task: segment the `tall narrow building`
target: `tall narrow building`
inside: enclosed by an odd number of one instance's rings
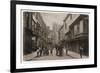
[[[52,28],[53,32],[53,44],[56,44],[54,45],[58,44],[59,40],[58,30],[60,27],[60,25],[55,23],[53,25],[53,30]]]
[[[32,52],[32,13],[30,12],[23,12],[23,32],[24,30],[23,35],[23,50],[24,54],[27,54]]]

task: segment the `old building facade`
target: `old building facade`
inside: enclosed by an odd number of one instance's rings
[[[84,48],[83,49],[83,54],[87,56],[89,55],[89,48],[88,44],[89,46],[88,40],[89,36],[88,38],[89,31],[89,27],[88,29],[89,23],[89,19],[88,15],[76,14],[67,14],[67,15],[64,20],[63,23],[64,21],[64,23],[60,29],[59,30],[59,39],[60,43],[62,43],[66,48],[67,49],[68,49],[77,53],[81,52],[80,51],[80,47]]]
[[[73,23],[70,25],[69,29],[70,29],[71,40],[70,41],[71,45],[70,45],[72,49],[71,50],[79,53],[80,51],[79,50],[81,46],[83,49],[83,54],[88,56],[89,54],[89,45],[88,47],[89,43],[88,44],[89,39],[88,41],[89,35],[88,37],[89,33],[89,28],[88,30],[89,23],[89,19],[88,15],[80,15],[76,18],[75,22],[74,20]],[[73,18],[74,19],[74,15]]]
[[[23,34],[24,38],[23,36],[23,50],[24,54],[31,53],[32,51],[32,22],[31,24],[32,17],[32,13],[30,12],[31,13],[27,12],[23,12],[23,32],[24,30]]]
[[[33,52],[31,51],[35,51],[39,48],[37,47],[46,47],[47,45],[48,38],[48,34],[49,30],[44,22],[40,13],[38,12],[24,12],[23,15],[24,24],[23,22],[24,26],[24,30],[23,37],[23,47],[24,51],[23,49],[24,53],[25,54]]]

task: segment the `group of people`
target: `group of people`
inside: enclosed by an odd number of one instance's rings
[[[49,54],[49,53],[48,49],[39,47],[37,50],[37,54],[38,58],[40,56],[45,56]]]
[[[59,46],[59,47],[48,48],[38,47],[37,52],[36,50],[37,54],[37,57],[44,56],[49,56],[47,55],[51,56],[55,56],[54,55],[58,56],[62,56],[64,51],[63,52],[63,47]],[[66,50],[66,54],[67,56],[68,49],[64,49]]]
[[[44,56],[63,56],[64,53],[64,51],[67,56],[68,54],[69,49],[67,47],[67,49],[63,47],[59,46],[60,47],[47,48],[45,48],[41,47],[43,48],[39,47],[38,48],[36,52],[37,52],[37,57]],[[82,58],[83,50],[83,48],[81,46],[79,50],[80,51],[79,55],[80,53],[80,58]]]
[[[39,47],[37,50],[37,55],[38,57],[41,56],[53,55],[53,49],[43,48]]]

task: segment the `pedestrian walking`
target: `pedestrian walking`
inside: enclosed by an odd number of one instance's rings
[[[37,51],[37,57],[41,56],[40,55],[40,48],[38,48]]]
[[[81,48],[80,46],[80,58],[82,58],[83,50],[82,46]]]
[[[51,48],[50,51],[50,55],[54,56],[53,55],[53,48]]]
[[[69,46],[67,49],[66,47],[66,55],[68,55],[68,51],[70,50]]]
[[[45,56],[45,48],[43,46],[43,56]]]
[[[66,54],[66,47],[64,45],[63,50],[63,56],[67,55]]]
[[[60,55],[59,54],[59,51],[57,46],[56,48],[56,56]]]
[[[40,56],[42,56],[42,49],[43,48],[39,47]]]
[[[60,45],[58,49],[59,51],[59,56],[62,56],[63,54],[63,49],[62,44],[61,47]]]
[[[56,49],[55,47],[52,49],[52,53],[54,57],[56,54]]]
[[[48,55],[47,54],[47,50],[44,46],[43,51],[44,56]]]

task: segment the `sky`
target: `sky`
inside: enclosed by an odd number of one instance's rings
[[[52,28],[52,27],[54,24],[63,25],[63,21],[64,19],[67,15],[67,13],[55,13],[51,12],[53,13],[50,12],[48,13],[41,13],[43,19],[46,24],[46,25],[50,27],[51,30]]]

